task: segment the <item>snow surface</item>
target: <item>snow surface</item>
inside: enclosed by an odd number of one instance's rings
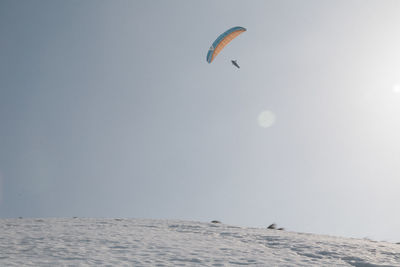
[[[228,225],[196,222],[165,220],[68,218],[64,219],[0,219],[0,266],[94,266],[101,265],[124,266],[232,266],[241,265],[264,266],[354,266],[361,267],[384,266],[400,266],[400,245],[386,242],[377,242],[369,240],[355,239],[254,228],[247,228]]]

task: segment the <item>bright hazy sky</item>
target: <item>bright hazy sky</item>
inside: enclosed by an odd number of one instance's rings
[[[215,219],[234,225],[262,227],[274,222],[288,230],[395,241],[400,242],[400,1],[329,1],[185,1],[145,1],[51,0],[21,1],[1,0],[0,5],[0,217],[122,217],[176,219],[207,221]],[[233,26],[243,26],[248,30],[231,42],[210,65],[206,61],[207,50],[218,35]],[[232,66],[230,59],[236,59],[242,68]]]

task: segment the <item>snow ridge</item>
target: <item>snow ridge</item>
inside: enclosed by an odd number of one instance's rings
[[[289,232],[267,229],[238,227],[222,224],[180,221],[174,220],[116,219],[67,218],[63,219],[0,219],[0,266],[50,266],[61,265],[86,266],[103,265],[126,266],[237,266],[241,265],[260,266],[340,266],[373,267],[400,266],[400,245],[384,242]]]

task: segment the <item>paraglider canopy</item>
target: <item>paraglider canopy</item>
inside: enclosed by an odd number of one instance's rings
[[[225,46],[235,38],[246,30],[245,28],[241,27],[237,26],[239,27],[234,27],[226,31],[219,36],[213,43],[209,49],[208,53],[207,54],[207,63],[211,63],[214,59],[221,51]]]

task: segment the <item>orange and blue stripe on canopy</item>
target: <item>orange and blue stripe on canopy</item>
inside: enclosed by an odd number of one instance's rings
[[[230,29],[221,34],[213,43],[210,48],[207,55],[207,63],[211,63],[213,60],[224,47],[231,41],[246,30],[245,28],[241,27],[234,27]]]

